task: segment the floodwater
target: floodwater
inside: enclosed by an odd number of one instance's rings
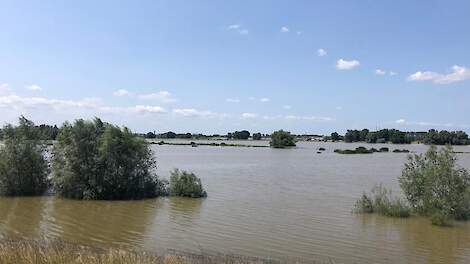
[[[169,249],[198,253],[221,253],[254,256],[265,258],[331,261],[338,263],[470,263],[470,222],[458,222],[452,227],[434,227],[426,218],[414,217],[407,219],[390,218],[374,215],[361,215],[350,213],[354,202],[365,191],[369,191],[375,184],[382,183],[400,196],[397,178],[400,174],[407,155],[402,153],[377,153],[365,155],[344,155],[333,153],[334,148],[354,148],[358,145],[379,148],[386,145],[300,142],[296,149],[285,149],[226,147],[153,146],[158,163],[159,176],[166,178],[172,168],[191,170],[201,177],[209,196],[203,199],[163,198],[140,201],[75,201],[51,197],[31,198],[0,198],[0,238],[55,239],[90,245],[126,247],[139,250],[158,251]],[[389,145],[390,149],[404,148],[420,154],[428,148],[423,145]],[[470,154],[458,154],[459,164],[470,169]],[[455,147],[455,151],[470,152],[470,147]],[[316,154],[319,147],[327,148],[322,154]]]

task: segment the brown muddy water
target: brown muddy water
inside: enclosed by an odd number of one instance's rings
[[[416,217],[405,219],[388,218],[375,215],[357,215],[351,213],[352,206],[363,191],[369,191],[375,184],[382,183],[400,194],[397,180],[407,156],[401,153],[378,153],[366,155],[344,155],[332,153],[335,148],[354,148],[359,145],[378,148],[386,145],[327,143],[299,143],[298,148],[281,150],[264,148],[221,147],[153,146],[159,167],[158,172],[161,177],[167,177],[172,168],[191,170],[201,177],[209,195],[206,199],[163,198],[140,201],[74,201],[51,197],[29,198],[0,198],[0,238],[51,239],[60,239],[75,243],[103,246],[117,246],[139,250],[156,251],[171,249],[196,253],[212,252],[278,259],[294,258],[302,260],[331,260],[337,263],[470,263],[470,222],[457,222],[454,227],[434,227],[427,219]],[[405,148],[420,153],[428,148],[423,145],[389,145],[390,149]],[[459,162],[463,167],[470,168],[470,154],[458,154]],[[470,147],[457,147],[455,151],[470,152]],[[323,147],[327,150],[321,154],[316,154],[318,147]]]

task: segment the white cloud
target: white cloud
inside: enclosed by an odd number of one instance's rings
[[[249,33],[248,29],[244,28],[242,28],[242,26],[238,24],[235,24],[227,26],[227,29],[231,31],[235,31],[242,35],[245,35]]]
[[[280,32],[283,33],[288,33],[290,31],[288,27],[284,26],[282,28],[281,26]]]
[[[10,92],[9,85],[7,83],[4,83],[0,84],[0,94]]]
[[[108,113],[121,114],[126,113],[131,114],[135,113],[140,114],[160,114],[167,113],[167,111],[163,108],[158,106],[136,105],[137,106],[129,107],[118,107],[102,106],[97,109],[101,112]]]
[[[290,115],[283,117],[288,120],[292,120],[309,121],[322,121],[324,122],[335,121],[335,119],[330,117],[326,117],[310,116],[301,116]]]
[[[470,125],[463,124],[445,123],[424,122],[422,121],[408,121],[404,119],[399,119],[394,122],[399,125],[414,126],[421,126],[430,128],[435,127],[458,128],[470,128]]]
[[[130,94],[130,92],[124,89],[120,89],[114,92],[113,93],[114,96],[122,97],[123,96],[129,96]]]
[[[239,24],[232,24],[234,25],[230,25],[226,28],[230,30],[239,29],[241,26]]]
[[[385,75],[386,73],[387,72],[381,69],[376,69],[375,72],[376,75]]]
[[[470,69],[462,66],[454,65],[452,68],[450,73],[446,74],[442,74],[434,72],[428,71],[423,72],[419,71],[415,73],[410,75],[407,79],[410,81],[431,81],[437,84],[449,84],[455,82],[463,81],[469,79],[470,79]]]
[[[165,103],[169,103],[177,101],[175,100],[177,99],[173,98],[171,93],[167,91],[159,91],[161,92],[147,94],[139,95],[140,100],[141,99],[148,100],[154,100],[159,101]]]
[[[321,48],[317,50],[317,55],[321,57],[324,56],[328,55],[327,54],[327,51],[325,49]]]
[[[390,71],[389,74],[390,76],[394,76],[398,74],[397,73],[393,71]]]
[[[87,98],[79,100],[70,100],[50,99],[43,97],[23,97],[16,95],[9,95],[7,96],[0,97],[0,107],[10,107],[16,109],[24,108],[45,107],[56,109],[69,108],[73,107],[80,108],[92,108],[96,107],[100,104],[101,100],[97,98]]]
[[[264,102],[262,103],[267,102],[268,102],[271,100],[268,98],[262,98],[261,97],[260,102]]]
[[[339,59],[337,62],[336,67],[337,69],[342,70],[350,70],[359,66],[360,64],[360,62],[356,60],[350,60],[350,61],[342,59]]]
[[[227,97],[226,102],[233,103],[238,103],[241,101],[238,99],[228,98]]]
[[[31,91],[42,91],[42,89],[39,85],[34,84],[26,86],[26,90],[27,89]]]
[[[399,119],[395,121],[397,122],[395,123],[399,124],[403,124],[407,121],[404,119]]]
[[[289,110],[293,107],[289,105],[285,105],[284,104],[283,109],[288,110]]]
[[[174,109],[171,111],[175,114],[180,115],[186,117],[193,117],[212,118],[224,118],[228,115],[225,114],[212,112],[210,111],[201,111],[191,108],[185,108],[183,109]]]
[[[136,107],[135,105],[135,110],[140,113],[164,113],[167,111],[163,108],[158,106],[153,106],[137,105]]]
[[[258,114],[252,113],[242,113],[242,119],[250,119],[258,117]]]

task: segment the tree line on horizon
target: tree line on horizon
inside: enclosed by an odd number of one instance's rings
[[[463,131],[449,131],[445,130],[439,131],[432,129],[426,132],[406,132],[395,129],[383,129],[376,131],[371,131],[367,129],[363,129],[361,130],[347,130],[344,136],[340,135],[336,132],[332,133],[329,138],[332,141],[356,142],[379,143],[408,144],[415,142],[418,142],[430,145],[470,145],[470,140],[468,134]]]

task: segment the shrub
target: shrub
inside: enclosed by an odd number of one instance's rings
[[[273,148],[281,148],[292,147],[296,146],[294,136],[289,132],[281,130],[277,131],[275,131],[271,136],[270,146]]]
[[[354,207],[354,211],[357,213],[377,213],[388,216],[395,217],[410,217],[410,207],[406,203],[406,202],[398,198],[394,198],[391,192],[381,185],[373,187],[371,195],[363,194],[361,198],[357,201]]]
[[[3,128],[4,138],[4,145],[0,147],[0,195],[9,196],[30,196],[43,194],[48,189],[48,182],[47,178],[48,172],[48,165],[44,155],[45,147],[39,144],[39,136],[33,122],[32,122],[21,116],[19,119],[19,126],[15,127],[8,125]]]
[[[190,197],[195,198],[206,197],[207,195],[206,191],[204,190],[200,179],[193,173],[185,171],[181,171],[175,168],[170,174],[170,195],[175,196]]]
[[[389,152],[389,148],[387,147],[383,147],[378,150],[381,152]]]
[[[149,146],[144,139],[138,137],[126,128],[123,129],[103,122],[97,118],[93,121],[78,120],[72,125],[68,123],[64,124],[58,137],[58,141],[53,150],[53,181],[56,192],[60,195],[68,198],[81,199],[113,200],[118,199],[138,199],[154,197],[164,193],[164,182],[159,181],[155,173],[156,164]]]
[[[470,219],[470,174],[464,169],[457,167],[455,155],[450,145],[438,151],[435,146],[431,146],[425,154],[409,156],[408,162],[406,163],[399,181],[401,187],[413,209],[422,215],[433,216],[433,224],[439,224],[443,218],[449,218],[459,220]]]

